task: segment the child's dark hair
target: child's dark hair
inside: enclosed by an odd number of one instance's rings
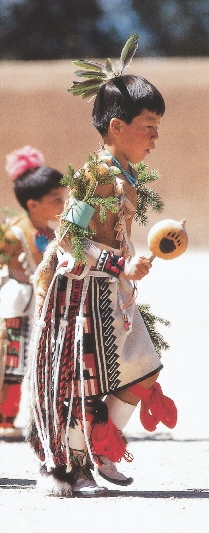
[[[119,76],[112,79],[100,88],[95,100],[92,114],[93,120],[93,124],[102,136],[103,136],[107,133],[110,122],[113,117],[116,117],[122,120],[128,124],[132,122],[133,118],[141,114],[144,108],[161,116],[165,113],[165,102],[160,92],[149,82],[145,79],[139,76],[127,75],[123,76]]]
[[[27,211],[27,201],[30,199],[36,200],[40,200],[43,196],[47,194],[53,189],[57,188],[61,186],[60,181],[63,176],[59,171],[53,169],[46,166],[41,166],[31,170],[27,171],[16,179],[14,182],[14,192],[18,201],[23,208]]]

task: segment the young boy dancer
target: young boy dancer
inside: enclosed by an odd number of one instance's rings
[[[6,170],[13,183],[15,195],[21,207],[25,210],[24,214],[12,219],[1,225],[0,246],[0,346],[0,432],[4,435],[17,435],[18,431],[14,424],[15,419],[19,413],[19,423],[21,427],[25,425],[24,413],[20,414],[19,409],[21,383],[26,370],[28,353],[28,345],[30,337],[34,307],[34,303],[32,279],[37,266],[42,260],[44,251],[49,241],[54,240],[54,231],[50,227],[50,222],[57,222],[56,217],[63,211],[66,189],[59,183],[63,175],[56,170],[45,165],[43,154],[38,150],[27,145],[7,155]]]
[[[91,473],[91,469],[96,463],[99,475],[116,485],[128,485],[133,481],[117,471],[116,464],[123,457],[130,459],[122,432],[137,404],[141,401],[141,421],[147,429],[154,430],[159,420],[173,428],[176,422],[176,409],[172,400],[163,396],[160,386],[156,381],[162,366],[135,302],[136,292],[135,282],[147,275],[152,265],[148,259],[136,256],[130,239],[132,219],[138,208],[140,201],[137,172],[132,165],[141,162],[155,147],[160,121],[165,111],[165,104],[162,96],[154,86],[140,76],[114,74],[109,59],[106,66],[109,80],[105,78],[101,65],[86,61],[75,62],[88,69],[85,82],[75,82],[70,93],[87,96],[97,93],[93,108],[93,123],[102,136],[103,146],[87,164],[70,178],[70,197],[60,221],[60,228],[54,248],[48,249],[44,260],[37,272],[35,288],[37,296],[37,325],[34,331],[30,377],[31,381],[32,419],[28,438],[39,455],[42,462],[42,473],[49,482],[49,491],[69,495],[100,495],[105,490],[97,484]],[[137,47],[136,36],[132,36],[125,45],[122,54],[123,67],[129,63]],[[84,224],[86,215],[76,218],[80,213],[81,205],[76,200],[84,200],[84,204],[94,205],[95,211],[89,223]],[[101,215],[101,204],[106,210],[106,221]],[[52,266],[57,253],[57,266],[54,274]],[[84,75],[84,71],[78,71],[77,75]],[[84,188],[87,194],[80,194]]]

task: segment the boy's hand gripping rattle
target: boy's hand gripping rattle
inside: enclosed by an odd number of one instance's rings
[[[148,237],[148,245],[152,255],[148,257],[152,261],[156,257],[161,258],[167,260],[173,259],[179,256],[184,253],[187,248],[188,244],[188,236],[185,227],[186,220],[184,219],[179,222],[171,219],[164,219],[153,226],[149,232]]]

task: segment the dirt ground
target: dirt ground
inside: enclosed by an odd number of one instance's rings
[[[134,456],[134,461],[129,464],[122,460],[120,467],[123,472],[134,478],[133,485],[124,489],[115,491],[115,486],[106,484],[111,490],[107,497],[87,499],[43,497],[36,487],[38,464],[29,446],[24,442],[14,442],[0,439],[0,533],[48,533],[68,529],[74,533],[127,533],[128,529],[133,533],[154,533],[208,533],[209,506],[209,439],[208,418],[209,406],[208,383],[209,368],[208,347],[208,327],[209,305],[208,299],[209,273],[208,266],[209,252],[191,249],[178,259],[171,261],[154,260],[151,273],[139,283],[139,300],[143,303],[150,303],[152,311],[160,316],[169,319],[172,324],[170,328],[162,327],[162,333],[170,345],[170,350],[163,354],[162,361],[164,366],[159,379],[164,393],[174,400],[178,409],[178,424],[171,432],[160,423],[154,434],[147,433],[140,424],[138,409],[124,430],[129,441],[128,449]]]
[[[56,498],[42,495],[36,488],[36,481],[37,463],[30,449],[26,443],[0,442],[0,447],[2,463],[0,485],[0,533],[49,533],[61,530],[68,530],[77,533],[105,533],[109,532],[120,533],[144,531],[143,533],[196,533],[208,533],[209,503],[209,440],[184,441],[180,440],[168,440],[166,434],[162,434],[153,440],[140,439],[132,440],[129,444],[129,449],[135,456],[134,462],[130,464],[121,464],[122,472],[134,475],[134,481],[131,486],[125,489],[115,491],[113,484],[108,496],[97,498]]]

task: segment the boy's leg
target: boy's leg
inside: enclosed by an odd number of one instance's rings
[[[59,496],[71,496],[72,494],[78,496],[99,496],[108,490],[103,487],[98,486],[92,474],[88,458],[87,447],[79,418],[74,418],[74,426],[69,428],[67,437],[70,450],[70,463],[53,468],[48,472],[45,464],[40,469],[39,488],[47,494]],[[90,436],[91,426],[87,420],[86,424],[87,432]]]
[[[172,428],[175,426],[177,419],[177,411],[174,403],[171,399],[164,396],[160,386],[156,381],[160,373],[157,373],[141,382],[127,388],[119,391],[107,397],[106,401],[109,416],[118,429],[122,431],[130,419],[139,401],[141,401],[141,411],[140,415],[141,421],[145,428],[149,431],[155,430],[157,423],[161,421],[168,427]],[[112,474],[110,465],[104,465],[101,470],[101,475],[110,481]]]
[[[119,393],[120,398],[128,403],[137,405],[138,401],[141,400],[140,413],[140,419],[142,424],[146,430],[151,432],[155,430],[159,422],[162,422],[167,428],[173,429],[177,422],[177,411],[174,401],[163,394],[160,384],[154,381],[155,375],[140,383],[137,383],[127,388],[123,396]]]
[[[136,407],[140,400],[140,398],[132,394],[127,386],[127,389],[120,390],[112,394],[107,396],[105,402],[108,408],[108,414],[113,423],[115,424],[118,430],[122,432],[125,427],[130,419]],[[107,480],[116,484],[124,485],[128,485],[132,483],[133,479],[132,478],[128,478],[118,471],[115,464],[105,458],[102,457],[103,462],[99,470],[100,475]],[[147,388],[153,385],[158,377],[159,373],[149,378],[148,378],[143,382]]]
[[[84,435],[79,419],[74,419],[74,427],[70,427],[68,433],[68,441],[71,452],[71,459],[73,463],[72,470],[72,475],[74,479],[72,486],[72,490],[74,495],[81,496],[95,496],[103,494],[105,490],[104,487],[98,486],[91,472],[90,462],[88,459],[88,453]],[[88,438],[90,437],[91,429],[91,423],[88,421],[86,421],[86,426]]]
[[[126,444],[123,439],[120,432],[117,427],[113,424],[108,415],[108,410],[102,401],[96,400],[91,402],[86,402],[86,428],[88,437],[97,466],[98,472],[102,477],[113,483],[125,486],[131,484],[134,479],[128,478],[118,471],[114,462],[108,458],[114,456],[119,460],[123,457],[126,450]],[[87,482],[81,479],[87,474],[89,481],[89,489],[92,493],[104,490],[104,489],[91,483],[92,477],[89,473],[90,469],[94,470],[94,465],[89,457],[83,432],[81,428],[80,420],[76,419],[74,427],[69,429],[69,438],[68,442],[74,456],[75,464],[78,459],[82,468],[80,470],[78,465],[78,478],[73,486],[73,492],[84,491],[87,486]],[[108,470],[108,475],[105,474]],[[83,460],[83,466],[81,463]]]
[[[130,417],[132,413],[131,407],[136,407],[140,400],[141,402],[140,418],[143,426],[149,431],[154,431],[158,423],[161,422],[168,427],[171,428],[175,427],[177,420],[177,410],[175,404],[171,399],[164,395],[160,386],[155,380],[158,378],[159,372],[139,383],[130,386],[123,390],[118,391],[112,396],[108,397],[106,401],[108,406],[109,414],[113,422],[119,426],[121,430],[123,429],[128,422],[128,408],[126,404],[130,406]],[[127,411],[127,416],[124,415]],[[121,404],[117,401],[121,401]]]

